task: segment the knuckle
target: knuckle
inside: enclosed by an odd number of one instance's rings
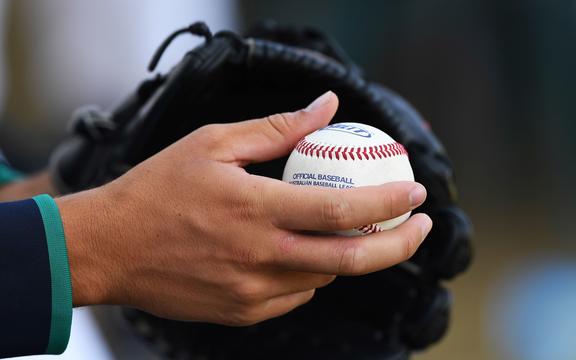
[[[284,213],[284,204],[282,200],[281,192],[276,189],[272,183],[268,182],[259,185],[255,188],[253,192],[257,193],[256,198],[255,206],[260,212],[260,218],[271,220],[273,219],[273,213]]]
[[[235,252],[233,253],[234,261],[246,269],[258,269],[270,262],[270,255],[267,254],[267,251],[264,247],[257,249],[255,245],[251,247],[240,247],[231,251]]]
[[[255,281],[244,281],[246,282],[239,283],[232,287],[231,291],[236,301],[240,304],[244,306],[251,306],[261,301],[264,297],[264,288],[259,284]]]
[[[196,133],[201,134],[203,138],[204,137],[215,139],[219,138],[223,131],[223,125],[219,124],[209,124],[203,126],[196,130]]]
[[[365,273],[366,269],[364,257],[365,257],[363,249],[359,245],[353,244],[345,247],[342,251],[338,268],[340,274],[347,275],[360,275]]]
[[[261,220],[267,216],[265,205],[266,200],[264,197],[261,184],[255,183],[246,183],[235,184],[235,188],[233,193],[227,196],[226,200],[230,207],[234,212],[234,219],[246,224],[259,224]]]
[[[314,298],[317,289],[312,289],[299,293],[292,294],[292,298],[286,306],[282,309],[281,313],[284,314],[289,312],[309,302]]]
[[[244,307],[239,309],[235,312],[231,314],[228,319],[228,324],[232,326],[236,326],[241,327],[246,326],[250,326],[262,321],[266,319],[260,314],[259,307],[255,306],[250,307]]]
[[[335,230],[345,230],[351,227],[349,223],[349,219],[352,211],[350,204],[346,201],[339,197],[335,197],[329,199],[324,203],[322,211],[322,218],[325,223],[329,226]]]
[[[228,142],[225,138],[226,129],[226,125],[218,124],[209,124],[203,126],[196,130],[192,134],[195,140],[191,143],[212,152],[216,151],[226,144]]]
[[[294,253],[298,245],[295,234],[290,232],[285,232],[280,234],[275,242],[277,249],[277,253],[279,254],[279,258],[273,263],[281,263],[281,259],[289,256]]]
[[[412,232],[408,233],[404,240],[403,249],[404,247],[403,255],[403,259],[408,259],[412,257],[416,251],[418,247],[420,241],[419,240],[419,234],[415,231],[410,231]]]
[[[385,191],[382,196],[383,204],[384,204],[383,211],[384,220],[387,220],[393,218],[395,214],[395,210],[399,205],[397,201],[397,197],[390,191]]]
[[[288,133],[291,127],[290,123],[291,124],[290,120],[291,114],[287,113],[279,113],[265,117],[266,122],[277,136],[285,137],[283,136]]]

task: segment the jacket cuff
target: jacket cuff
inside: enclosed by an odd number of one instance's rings
[[[72,315],[72,290],[70,273],[66,243],[63,226],[59,210],[55,202],[49,195],[43,194],[33,198],[39,209],[43,221],[48,251],[51,279],[51,295],[52,299],[51,312],[50,334],[46,351],[47,354],[60,354],[66,349],[70,334]]]

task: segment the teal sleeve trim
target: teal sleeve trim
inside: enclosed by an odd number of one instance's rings
[[[0,163],[0,185],[1,185],[12,182],[19,179],[23,178],[23,174],[17,171],[2,163]]]
[[[34,197],[33,199],[39,207],[45,230],[47,242],[51,276],[52,312],[49,341],[46,351],[47,354],[60,354],[66,349],[69,339],[71,327],[72,315],[72,290],[70,272],[65,238],[63,226],[59,210],[55,202],[49,195],[44,194]]]

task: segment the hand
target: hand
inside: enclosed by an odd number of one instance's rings
[[[226,125],[211,125],[200,128],[136,167],[123,176],[103,187],[58,199],[66,234],[72,274],[74,305],[106,303],[132,306],[166,318],[236,325],[248,325],[283,314],[310,300],[317,288],[327,285],[338,275],[359,275],[383,269],[408,259],[415,251],[432,226],[429,216],[419,213],[395,229],[362,237],[343,237],[311,234],[302,230],[343,230],[396,217],[420,205],[426,196],[424,187],[414,182],[391,183],[385,185],[342,190],[294,186],[281,181],[249,174],[242,167],[250,163],[267,161],[287,154],[303,136],[327,124],[336,112],[338,101],[334,93],[328,92],[304,110]]]

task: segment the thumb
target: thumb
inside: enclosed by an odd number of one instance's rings
[[[281,113],[258,119],[234,123],[227,126],[228,152],[226,157],[241,165],[245,165],[249,163],[268,161],[288,154],[295,146],[300,139],[312,132],[327,125],[335,114],[338,107],[338,98],[332,91],[328,91],[312,102],[307,108],[293,112]]]

